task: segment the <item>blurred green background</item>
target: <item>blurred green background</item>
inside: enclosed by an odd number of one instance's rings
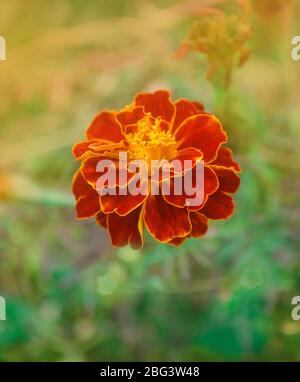
[[[291,38],[300,34],[300,1],[255,0],[248,20],[254,31],[248,42],[252,55],[242,68],[234,68],[231,86],[226,90],[216,81],[208,81],[205,77],[207,57],[195,51],[176,61],[173,56],[195,18],[198,6],[226,3],[218,0],[122,0],[98,1],[70,0],[45,2],[41,0],[0,1],[0,33],[7,41],[7,61],[0,63],[0,293],[7,301],[7,321],[0,321],[0,361],[190,360],[300,360],[300,323],[291,319],[291,297],[300,294],[299,221],[300,63],[291,60]],[[236,197],[236,213],[229,221],[211,222],[207,237],[190,240],[178,248],[161,245],[148,237],[143,251],[112,248],[106,233],[93,221],[75,221],[74,202],[70,190],[71,179],[78,166],[71,154],[72,145],[83,138],[85,129],[94,115],[102,108],[118,109],[130,103],[135,93],[159,88],[170,88],[174,99],[184,97],[199,101],[220,118],[229,134],[230,144],[243,168],[241,187]]]

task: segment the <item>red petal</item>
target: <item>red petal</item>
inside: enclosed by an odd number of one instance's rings
[[[143,244],[142,229],[142,222],[141,207],[137,208],[127,215],[122,217],[115,213],[109,214],[107,219],[108,229],[111,239],[112,244],[116,246],[124,246],[130,244],[133,248],[137,249],[141,248]]]
[[[145,203],[144,221],[149,232],[154,238],[162,242],[168,242],[175,237],[183,237],[189,234],[191,230],[191,223],[189,219],[189,214],[186,209],[176,207],[166,203],[161,195],[149,195]]]
[[[175,102],[175,107],[176,109],[174,122],[172,127],[172,131],[175,132],[175,131],[180,125],[184,120],[194,115],[199,113],[199,111],[196,105],[189,101],[185,99],[182,99]]]
[[[108,215],[103,213],[104,212],[99,212],[96,216],[96,220],[99,225],[104,228],[107,228],[107,219]]]
[[[128,125],[124,128],[125,130],[125,134],[134,134],[138,131],[138,127],[137,123],[129,125]]]
[[[207,217],[200,213],[196,212],[192,212],[191,214],[190,212],[190,218],[192,225],[192,227],[191,236],[195,238],[198,237],[204,236],[206,233],[208,229],[208,221]]]
[[[221,147],[218,152],[217,158],[210,164],[220,166],[232,168],[237,171],[240,172],[241,170],[239,164],[234,161],[233,157],[232,150],[226,147]]]
[[[99,196],[96,192],[93,196],[83,197],[77,200],[76,207],[76,217],[79,219],[86,219],[92,217],[97,214],[100,210],[99,200]]]
[[[197,159],[200,160],[202,159],[203,155],[201,151],[193,147],[189,147],[178,151],[176,155],[172,160],[174,159],[178,159],[182,161],[187,160],[189,160],[196,161]]]
[[[149,111],[153,117],[160,117],[167,122],[171,122],[174,116],[175,111],[175,107],[170,100],[170,96],[169,92],[163,90],[159,90],[152,93],[144,93],[138,94],[135,98],[135,104],[136,106],[140,105],[144,106],[146,114]]]
[[[93,216],[100,211],[99,195],[84,179],[79,170],[75,175],[73,179],[72,190],[75,196],[76,200],[76,215],[78,219],[88,218]]]
[[[73,155],[76,160],[80,159],[87,151],[94,151],[89,148],[89,146],[90,144],[94,142],[95,141],[81,141],[73,146]]]
[[[209,195],[205,195],[204,198],[203,202],[199,207],[197,206],[189,206],[187,207],[188,211],[195,212],[199,211],[202,207],[203,209],[203,207],[207,201],[209,197]]]
[[[174,181],[175,180],[171,179],[170,195],[163,195],[164,199],[169,203],[176,206],[181,207],[181,208],[186,206],[186,200],[191,199],[196,197],[196,193],[192,195],[186,195],[184,191],[184,174],[182,177],[182,191],[183,189],[182,195],[174,195]],[[218,179],[214,171],[210,167],[206,166],[204,168],[204,201],[207,197],[207,195],[213,194],[217,190],[219,186]],[[189,206],[189,210],[194,211],[198,210],[203,205],[203,201],[201,204],[193,206]],[[190,171],[193,171],[193,187],[196,187],[196,168],[194,168]]]
[[[97,182],[100,177],[109,171],[106,167],[103,172],[97,171],[97,167],[98,163],[102,160],[108,160],[112,161],[111,165],[113,170],[117,169],[116,176],[116,181],[114,185],[113,178],[111,184],[106,185],[112,187],[119,184],[119,162],[117,158],[112,158],[102,155],[98,155],[96,156],[90,157],[83,161],[81,168],[81,172],[85,180],[95,189],[96,189]],[[127,181],[135,174],[127,172]]]
[[[207,217],[207,218],[216,220],[221,219],[227,219],[233,214],[234,210],[234,205],[232,197],[218,190],[218,191],[209,197],[203,208],[199,211]]]
[[[203,157],[203,155],[201,151],[195,148],[191,147],[189,148],[183,149],[177,152],[176,157],[172,158],[171,163],[173,160],[180,161],[182,170],[178,169],[177,169],[175,165],[174,172],[176,173],[180,173],[180,174],[192,168],[196,165],[197,160],[200,161]],[[185,162],[185,161],[191,161],[186,163]]]
[[[83,177],[80,171],[77,171],[73,178],[72,185],[72,191],[76,199],[76,200],[82,197],[83,196],[89,195],[91,193],[95,191],[86,181]]]
[[[178,149],[181,149],[189,147],[195,147],[202,151],[205,162],[209,163],[215,159],[217,155],[217,152],[221,144],[227,141],[227,136],[222,127],[220,122],[211,114],[199,114],[189,118],[182,123],[175,133],[175,137],[179,144]]]
[[[97,166],[100,160],[105,159],[107,159],[102,156],[95,156],[88,158],[82,163],[81,170],[83,176],[86,181],[95,189],[96,189],[96,185],[97,181],[102,174],[103,173],[97,172]]]
[[[217,174],[219,182],[219,187],[220,191],[226,192],[229,193],[235,193],[239,187],[240,185],[240,179],[238,175],[232,170],[231,169],[219,166],[211,166],[216,174]]]
[[[132,109],[124,110],[116,114],[116,118],[124,128],[128,125],[132,125],[135,124],[145,116],[144,107],[142,106],[137,106],[139,107],[135,107]]]
[[[168,244],[175,245],[173,246],[178,246],[182,244],[187,238],[187,236],[185,237],[176,237],[169,241]]]
[[[202,112],[204,111],[204,107],[202,103],[201,105],[201,103],[196,101],[192,101],[192,104],[196,107],[198,112]]]
[[[73,154],[76,160],[85,160],[89,156],[93,154],[103,155],[108,152],[116,152],[121,149],[126,150],[127,148],[125,140],[120,143],[114,143],[110,141],[104,140],[100,140],[96,140],[82,141],[78,143],[73,146]]]
[[[126,215],[143,203],[147,195],[130,195],[132,194],[124,195],[120,195],[104,195],[100,196],[100,200],[101,210],[105,213],[110,213],[115,212],[119,215],[122,216]],[[117,186],[116,190],[117,194],[119,189]]]
[[[95,139],[101,139],[110,141],[115,142],[119,142],[125,138],[122,132],[121,126],[116,119],[115,113],[106,111],[104,111],[96,116],[88,128],[86,135],[88,140]]]

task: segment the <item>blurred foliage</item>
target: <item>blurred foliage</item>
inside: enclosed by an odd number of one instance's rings
[[[229,90],[205,79],[206,62],[199,53],[192,53],[181,60],[174,60],[173,55],[198,14],[198,4],[212,7],[221,0],[148,0],[113,0],[109,1],[55,0],[48,2],[11,0],[0,5],[0,32],[7,40],[7,61],[0,64],[0,147],[1,151],[0,174],[0,294],[7,299],[7,321],[0,321],[0,360],[15,361],[176,360],[299,360],[300,323],[291,319],[291,298],[300,293],[299,258],[299,132],[300,64],[290,59],[291,37],[299,33],[299,2],[289,1],[287,5],[274,8],[271,1],[255,0],[249,18],[254,32],[249,42],[253,55],[242,68],[235,68]],[[242,184],[236,200],[236,214],[229,221],[211,223],[208,236],[201,240],[190,240],[177,249],[157,244],[149,236],[142,252],[112,248],[106,235],[93,221],[76,221],[70,187],[71,178],[77,166],[71,155],[71,145],[82,137],[85,128],[95,113],[102,108],[119,108],[128,103],[136,92],[160,88],[169,88],[175,98],[186,97],[202,102],[223,121],[238,160],[243,166]]]

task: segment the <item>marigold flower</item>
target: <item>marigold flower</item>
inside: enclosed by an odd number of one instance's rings
[[[232,195],[237,191],[240,181],[239,177],[240,167],[234,160],[230,149],[222,146],[227,142],[227,135],[218,119],[210,113],[206,113],[200,103],[182,99],[172,102],[168,91],[160,90],[151,93],[142,93],[137,95],[131,105],[118,112],[102,111],[93,120],[86,132],[86,140],[75,144],[73,148],[74,157],[82,164],[74,176],[72,189],[76,199],[76,211],[78,220],[95,216],[98,223],[108,230],[113,246],[123,246],[129,244],[135,249],[143,246],[143,231],[145,227],[155,239],[163,243],[178,245],[188,238],[204,236],[207,231],[209,219],[227,219],[233,214],[234,206]],[[189,159],[193,163],[200,158],[204,163],[204,198],[201,204],[189,206],[184,192],[180,195],[175,194],[165,195],[161,192],[161,183],[158,196],[150,193],[143,195],[99,195],[96,185],[99,174],[96,168],[101,159],[109,158],[117,163],[118,154],[125,151],[129,158],[137,158],[145,160],[158,160]],[[118,178],[114,187],[120,187]],[[184,172],[178,176],[185,177]],[[195,167],[188,169],[193,172]]]
[[[195,51],[206,55],[208,64],[206,75],[206,79],[212,79],[218,74],[224,74],[225,84],[228,85],[231,78],[233,67],[243,65],[249,57],[251,52],[249,48],[244,45],[252,34],[252,29],[248,24],[247,19],[250,9],[250,5],[247,0],[239,0],[238,2],[242,9],[242,15],[232,14],[228,15],[216,8],[211,8],[203,9],[199,17],[192,25],[188,32],[187,38],[183,41],[175,54],[175,58],[181,58],[191,51]]]

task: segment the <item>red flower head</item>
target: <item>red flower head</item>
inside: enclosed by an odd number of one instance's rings
[[[113,245],[122,246],[129,244],[136,249],[143,246],[143,231],[145,227],[155,239],[161,242],[176,245],[180,244],[187,238],[204,236],[208,227],[208,219],[227,219],[233,214],[234,208],[232,194],[237,191],[240,181],[239,177],[240,167],[234,160],[230,149],[221,146],[227,142],[227,136],[217,118],[211,114],[204,112],[201,104],[182,99],[172,103],[168,91],[160,90],[153,93],[142,93],[137,95],[131,105],[118,112],[103,111],[95,117],[86,132],[86,140],[75,144],[73,151],[75,158],[81,162],[80,168],[75,175],[73,181],[73,190],[76,200],[77,218],[83,219],[95,216],[98,223],[108,230]],[[180,194],[172,192],[175,174],[169,177],[171,193],[165,195],[161,191],[163,179],[159,179],[158,191],[155,195],[149,191],[135,195],[118,192],[114,195],[100,193],[97,184],[100,174],[97,165],[102,159],[109,159],[115,164],[116,168],[120,168],[119,152],[126,152],[130,160],[141,159],[148,163],[152,160],[189,160],[191,164],[190,168],[175,175],[181,179],[189,172],[193,178],[198,159],[204,161],[204,191],[203,200],[197,205],[187,204],[188,196],[184,191]],[[120,177],[117,176],[111,189],[121,190]],[[132,173],[126,170],[128,183],[134,178]]]

